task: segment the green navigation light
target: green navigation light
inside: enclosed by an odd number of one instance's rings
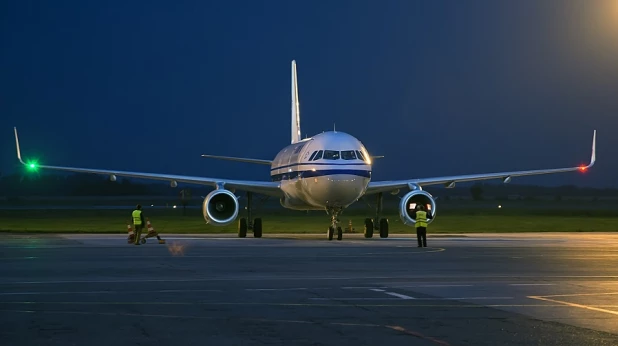
[[[31,171],[36,171],[38,169],[38,165],[36,161],[31,161],[26,164],[26,167]]]

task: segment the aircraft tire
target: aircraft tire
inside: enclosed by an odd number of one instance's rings
[[[342,240],[343,232],[341,227],[337,227],[337,240]]]
[[[246,218],[241,218],[239,221],[238,237],[243,238],[245,238],[247,234],[247,222]]]
[[[366,218],[365,220],[364,237],[367,238],[372,238],[373,236],[374,227],[373,220],[370,218]]]
[[[380,226],[379,224],[380,236],[382,238],[388,238],[389,232],[389,228],[388,219],[382,218],[384,219],[380,219]]]
[[[333,239],[334,233],[334,229],[332,226],[328,228],[327,237],[329,241]]]
[[[255,218],[254,221],[253,228],[254,238],[261,238],[262,236],[262,219],[260,218]]]

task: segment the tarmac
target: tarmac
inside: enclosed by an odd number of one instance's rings
[[[264,239],[238,238],[233,235],[161,235],[168,242],[163,245],[151,238],[142,246],[128,245],[124,235],[28,235],[4,233],[0,235],[0,339],[3,345],[389,345],[618,345],[618,234],[604,233],[553,234],[547,233],[466,235],[443,237],[430,234],[427,248],[418,248],[414,237],[393,235],[387,239],[364,239],[360,234],[344,234],[343,241],[326,241],[326,235],[264,235]]]

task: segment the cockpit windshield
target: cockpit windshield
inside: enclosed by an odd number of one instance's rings
[[[328,160],[337,160],[340,158],[340,154],[339,151],[328,150],[324,150],[323,159]]]
[[[355,160],[356,158],[355,151],[353,150],[349,150],[345,151],[341,151],[341,158],[344,160]]]
[[[357,149],[356,153],[358,158],[361,160],[365,161],[365,158],[361,151],[358,151]]]
[[[357,160],[366,161],[365,155],[361,151],[357,150],[346,150],[342,151],[330,150],[316,150],[309,157],[308,161],[316,161],[321,159],[328,160],[337,160],[341,159],[346,160]]]

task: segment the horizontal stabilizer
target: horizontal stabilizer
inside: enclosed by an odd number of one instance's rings
[[[210,158],[226,160],[250,163],[267,165],[271,165],[273,161],[269,160],[256,159],[248,158],[242,158],[225,156],[221,156],[202,154],[201,156],[206,158]]]

